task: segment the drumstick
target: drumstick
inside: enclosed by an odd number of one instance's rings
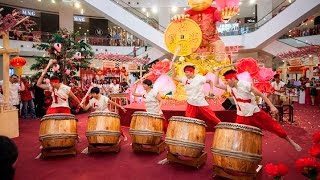
[[[175,61],[176,58],[181,49],[181,46],[179,46],[177,47],[171,62],[172,62],[170,66],[170,70],[172,66]]]
[[[83,104],[85,99],[86,99],[90,92],[93,87],[93,85],[91,85],[83,99],[81,100],[80,105]]]

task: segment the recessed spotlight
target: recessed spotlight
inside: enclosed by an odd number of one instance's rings
[[[257,1],[255,0],[249,0],[251,1],[248,3],[253,4]]]
[[[178,8],[175,6],[174,5],[171,9],[171,10],[173,13],[177,12]]]
[[[187,8],[184,8],[184,10],[187,10]]]
[[[51,0],[51,2],[55,4],[57,2],[55,0]]]
[[[142,12],[146,12],[146,8],[142,8]]]
[[[239,5],[242,5],[242,2],[239,2]]]
[[[75,8],[79,9],[81,6],[79,2],[75,2],[74,4]]]
[[[158,11],[157,7],[153,7],[151,11],[153,12],[151,13],[157,13]]]
[[[81,9],[81,15],[85,14],[84,13],[84,9]]]
[[[41,0],[38,0],[38,2],[41,2]]]

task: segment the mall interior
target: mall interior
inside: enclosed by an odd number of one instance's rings
[[[127,179],[138,180],[161,179],[231,179],[235,180],[264,179],[316,180],[320,178],[320,0],[22,0],[0,0],[0,179],[8,180],[51,179]]]

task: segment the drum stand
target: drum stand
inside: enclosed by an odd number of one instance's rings
[[[203,165],[206,163],[207,159],[207,154],[206,152],[202,152],[202,153],[199,157],[195,158],[192,158],[192,160],[182,160],[177,157],[178,156],[173,154],[169,152],[168,151],[167,158],[169,162],[173,162],[186,165],[190,166],[195,167],[198,169]]]
[[[164,141],[162,140],[158,145],[154,145],[154,146],[147,147],[141,144],[133,143],[132,144],[132,148],[134,152],[152,152],[160,154],[166,149],[166,145]]]
[[[120,152],[121,148],[120,144],[121,140],[119,137],[119,140],[117,144],[109,145],[105,145],[101,144],[97,145],[89,144],[88,148],[88,152],[91,153],[107,153],[112,152],[116,153]]]
[[[257,180],[261,179],[262,175],[262,165],[258,165],[257,170],[256,168],[256,173],[248,174],[244,174],[240,176],[238,175],[234,175],[230,174],[223,170],[223,168],[216,166],[213,167],[214,175],[213,177],[216,179],[218,179],[217,176],[220,177],[227,178],[233,180]]]
[[[62,156],[71,155],[76,156],[77,152],[76,151],[76,145],[75,145],[71,147],[61,148],[48,149],[44,148],[41,149],[41,158],[45,159],[45,158],[49,157]]]

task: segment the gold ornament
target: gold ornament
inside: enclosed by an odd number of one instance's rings
[[[178,22],[171,22],[165,31],[164,35],[165,37],[165,43],[167,48],[169,52],[174,53],[180,45],[180,50],[177,55],[182,56],[186,56],[191,54],[196,51],[199,47],[202,41],[202,32],[198,24],[192,20],[190,19],[185,19],[185,20]]]

